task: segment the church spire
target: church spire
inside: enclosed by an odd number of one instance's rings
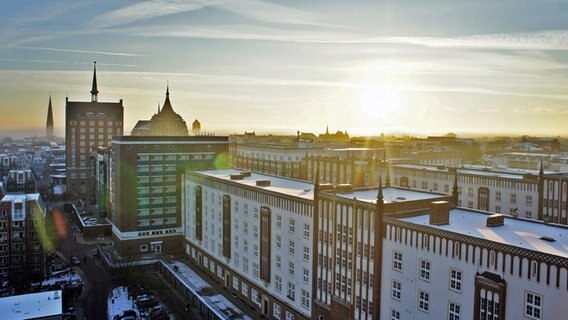
[[[161,111],[162,113],[166,111],[169,112],[174,112],[170,102],[169,95],[169,83],[167,84],[166,97],[164,103],[163,103]]]
[[[379,176],[379,183],[377,195],[377,201],[383,201],[384,198],[383,193],[382,180],[382,176]]]
[[[92,84],[92,90],[90,91],[91,95],[91,102],[97,102],[98,100],[98,94],[99,92],[97,88],[96,69],[96,61],[94,61],[94,68]]]
[[[54,134],[53,114],[52,107],[51,95],[50,94],[49,100],[47,117],[46,126],[46,137],[50,139],[51,138],[53,138]]]

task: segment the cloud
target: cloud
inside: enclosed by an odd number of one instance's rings
[[[69,49],[57,48],[43,47],[23,46],[19,46],[21,47],[16,47],[21,49],[38,50],[50,51],[61,52],[82,53],[91,54],[107,55],[118,56],[139,57],[143,57],[144,55],[139,54],[127,53],[115,52],[95,51],[87,50]]]
[[[325,25],[317,20],[319,20],[314,14],[297,9],[269,2],[257,0],[149,0],[108,12],[97,17],[92,22],[93,25],[100,28],[107,28],[170,15],[195,11],[208,7],[213,7],[239,16],[258,21],[273,23],[284,24]]]
[[[208,6],[214,5],[222,1],[192,0],[152,0],[138,3],[108,12],[95,18],[92,22],[93,25],[97,27],[104,28],[131,23],[138,21],[180,13],[198,10]]]
[[[431,47],[452,48],[469,48],[492,49],[525,50],[568,50],[568,30],[544,30],[544,31],[509,33],[485,34],[454,37],[389,37],[368,39],[363,41],[382,43],[401,43]]]

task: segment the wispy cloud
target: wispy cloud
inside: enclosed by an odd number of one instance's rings
[[[22,46],[17,47],[21,49],[38,50],[50,51],[61,52],[82,53],[89,54],[108,55],[115,56],[119,56],[138,57],[142,57],[145,55],[130,53],[113,52],[99,51],[83,50],[75,49],[55,48],[45,47],[23,46]]]
[[[208,6],[214,5],[223,1],[191,0],[152,0],[138,3],[105,13],[95,18],[92,22],[93,25],[102,28],[112,27],[148,19],[186,12],[198,10]]]
[[[164,16],[195,11],[208,7],[213,7],[243,17],[258,21],[273,23],[284,24],[327,25],[318,20],[316,15],[305,11],[278,4],[257,0],[151,0],[138,3],[105,13],[93,19],[92,24],[97,27],[102,28],[113,27]]]

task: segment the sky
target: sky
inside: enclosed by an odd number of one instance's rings
[[[61,1],[0,0],[0,136],[44,135],[48,100],[52,98],[56,134],[63,137],[65,100],[90,101],[93,61],[97,61],[99,101],[124,101],[124,131],[128,134],[138,120],[150,119],[164,101],[167,82],[173,107],[189,124],[199,118],[202,129],[219,135],[254,131],[258,133],[293,134],[297,131],[322,133],[328,125],[330,131],[345,130],[351,135],[377,135],[381,133],[427,135],[454,132],[461,135],[490,134],[566,136],[568,119],[568,1],[486,0],[467,1],[423,0],[378,1],[293,0],[287,1],[239,0],[117,1],[88,0]]]

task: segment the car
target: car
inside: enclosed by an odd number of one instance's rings
[[[79,258],[75,256],[71,256],[71,261],[72,265],[80,265],[80,260]]]

